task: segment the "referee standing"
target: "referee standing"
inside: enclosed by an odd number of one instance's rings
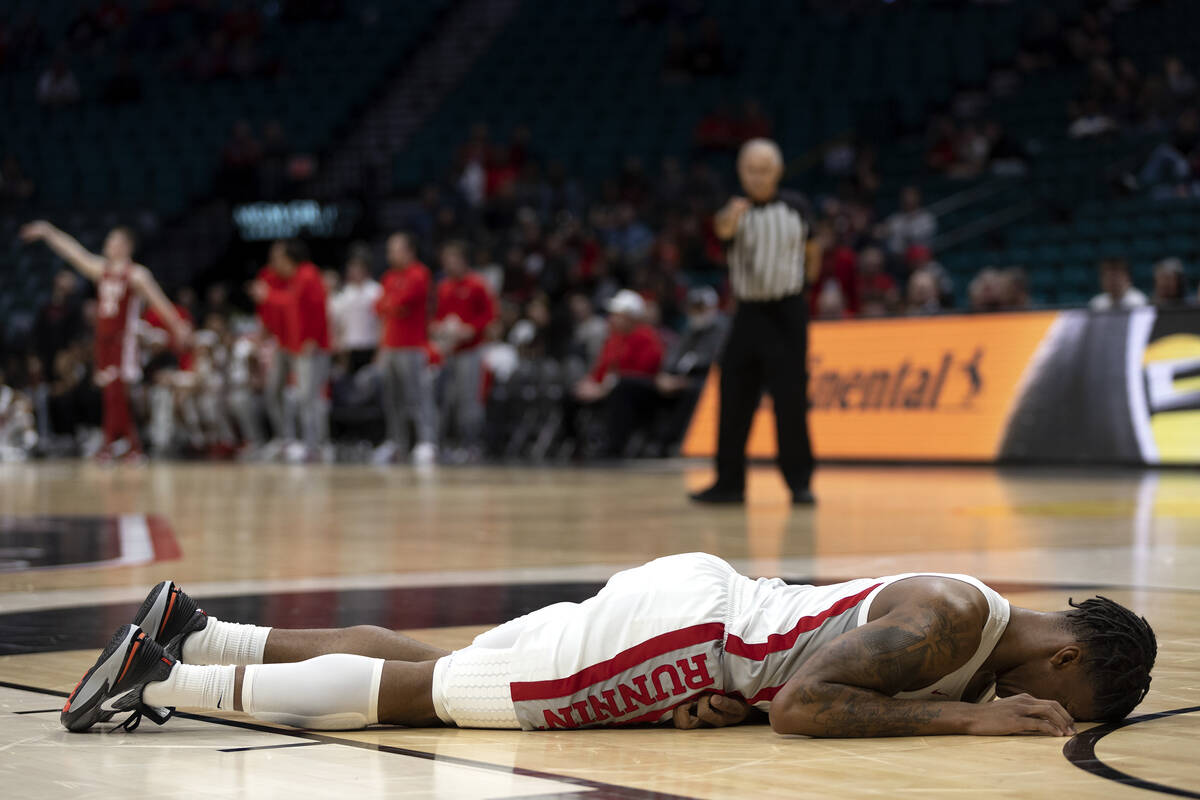
[[[745,448],[751,424],[765,387],[773,399],[777,430],[779,467],[792,493],[794,504],[807,505],[815,503],[810,487],[813,464],[807,417],[807,304],[804,294],[805,225],[798,209],[779,197],[778,187],[783,171],[782,154],[774,141],[753,138],[740,149],[737,165],[740,181],[747,197],[733,197],[714,217],[715,234],[726,243],[731,282],[738,304],[721,364],[719,429],[716,461],[717,479],[713,486],[690,497],[698,503],[735,504],[744,502],[746,467]]]

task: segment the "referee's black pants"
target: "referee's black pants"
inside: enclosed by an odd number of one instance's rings
[[[765,389],[772,395],[778,442],[778,461],[783,477],[794,494],[808,489],[813,471],[813,459],[808,427],[807,364],[808,305],[803,293],[772,301],[740,301],[732,323],[721,365],[719,428],[716,463],[718,488],[741,493],[745,489],[746,457],[745,450],[751,423]]]

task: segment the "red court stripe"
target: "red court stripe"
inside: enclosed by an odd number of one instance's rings
[[[734,655],[760,661],[765,659],[767,655],[792,648],[800,635],[816,629],[830,618],[841,614],[862,602],[868,595],[882,584],[876,584],[853,596],[844,598],[818,614],[801,618],[791,630],[783,634],[771,634],[765,643],[747,643],[731,633],[728,637],[725,646],[725,652],[730,655]]]
[[[513,702],[554,699],[568,696],[595,684],[608,680],[653,658],[673,651],[708,642],[721,641],[724,637],[724,625],[720,623],[703,623],[656,636],[621,652],[611,658],[588,667],[566,678],[524,682],[513,682],[509,685]]]
[[[164,517],[152,514],[146,516],[146,523],[151,537],[155,561],[175,560],[181,557],[181,549],[175,537],[171,526]]]

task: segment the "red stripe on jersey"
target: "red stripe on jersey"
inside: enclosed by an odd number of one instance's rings
[[[553,699],[571,695],[595,684],[609,680],[649,660],[673,651],[708,642],[721,641],[724,637],[724,625],[720,623],[705,623],[658,635],[623,651],[611,658],[588,667],[566,678],[525,682],[513,682],[509,685],[513,702]]]
[[[753,705],[759,702],[772,700],[784,686],[776,686],[766,687],[761,690],[752,697],[746,700],[748,704]]]
[[[788,632],[771,634],[765,643],[747,643],[737,636],[730,634],[725,645],[726,654],[762,661],[770,654],[790,649],[794,646],[800,635],[815,630],[831,617],[838,616],[862,602],[868,595],[882,584],[876,584],[855,595],[841,599],[833,605],[818,614],[804,617]]]

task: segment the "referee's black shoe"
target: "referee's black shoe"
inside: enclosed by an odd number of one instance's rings
[[[705,490],[690,494],[689,498],[696,503],[712,505],[737,505],[744,504],[744,492],[725,488],[717,483]]]
[[[797,506],[816,506],[816,500],[815,496],[808,488],[797,492],[793,492],[792,505]]]

